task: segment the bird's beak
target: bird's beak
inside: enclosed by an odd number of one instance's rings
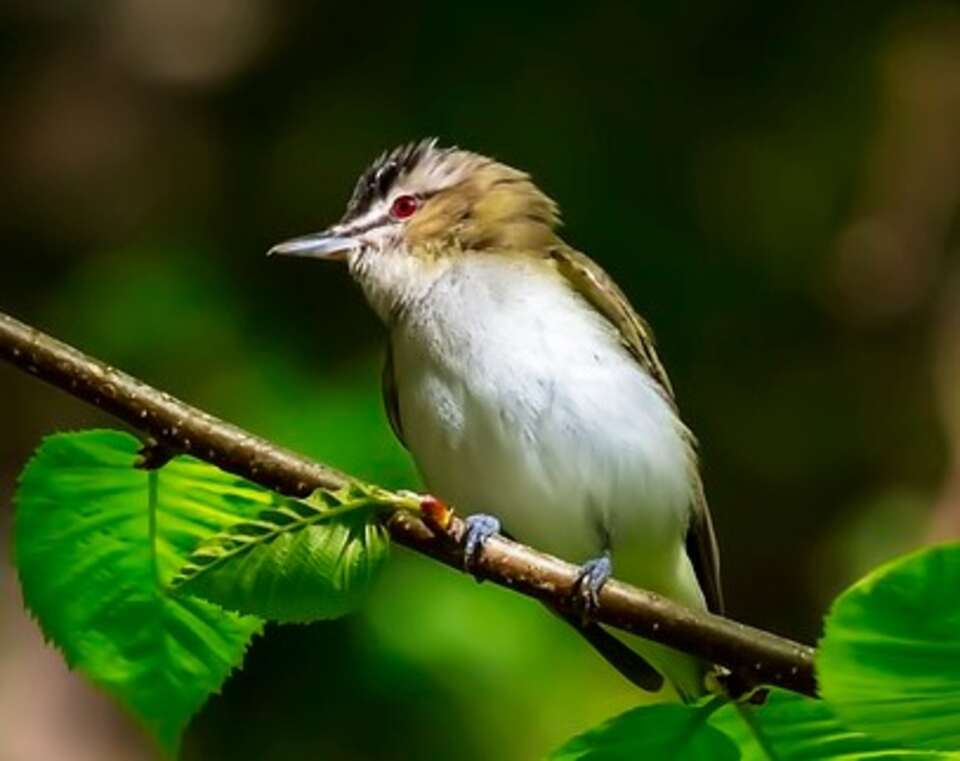
[[[348,252],[360,247],[360,243],[356,238],[338,234],[331,230],[327,230],[287,240],[272,247],[268,252],[268,256],[278,255],[311,258],[335,261],[341,261],[345,259]]]

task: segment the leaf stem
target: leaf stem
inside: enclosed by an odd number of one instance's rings
[[[751,706],[739,701],[735,701],[734,704],[738,713],[761,750],[770,761],[780,761],[780,757],[757,721]]]

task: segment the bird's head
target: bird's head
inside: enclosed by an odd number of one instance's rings
[[[374,307],[388,322],[395,312],[429,286],[438,274],[459,256],[496,252],[502,254],[537,255],[558,242],[554,231],[560,220],[556,204],[538,189],[527,174],[479,154],[455,148],[441,148],[431,139],[405,145],[380,155],[360,177],[341,221],[325,230],[289,240],[272,248],[270,254],[346,261]]]

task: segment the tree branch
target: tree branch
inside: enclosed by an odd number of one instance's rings
[[[317,489],[340,489],[350,477],[253,435],[189,405],[0,312],[0,358],[53,385],[108,412],[167,447],[190,454],[268,488],[293,496],[304,496]],[[816,696],[812,648],[716,615],[690,610],[658,595],[610,579],[599,595],[598,621],[725,666],[744,684],[774,684],[809,696]],[[576,566],[504,538],[492,537],[485,546],[475,570],[484,578],[568,612],[577,574]],[[463,570],[463,522],[455,517],[445,535],[405,511],[397,511],[388,526],[394,541],[456,569]]]

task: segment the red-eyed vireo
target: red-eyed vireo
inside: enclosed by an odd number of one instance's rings
[[[642,659],[588,618],[597,593],[615,568],[618,577],[697,609],[721,610],[717,546],[699,475],[693,436],[679,418],[669,380],[655,352],[650,331],[609,276],[590,259],[558,238],[559,209],[526,174],[487,157],[425,140],[384,153],[361,176],[342,220],[327,230],[281,243],[270,253],[343,260],[390,333],[383,383],[385,404],[394,432],[412,453],[429,491],[468,513],[467,558],[475,558],[485,539],[503,527],[517,540],[583,565],[578,591],[584,619],[567,617],[605,656],[648,690],[661,687],[663,673],[685,700],[703,694],[707,665],[663,646],[630,637]]]

